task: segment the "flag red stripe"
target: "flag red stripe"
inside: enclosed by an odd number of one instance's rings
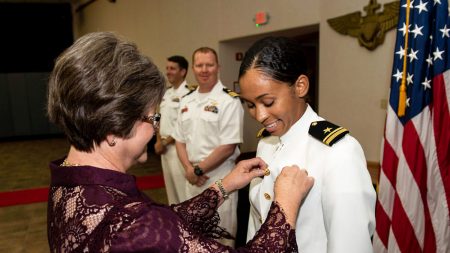
[[[398,158],[394,150],[386,138],[383,150],[383,155],[382,168],[383,172],[394,188],[395,189],[396,184],[397,176]]]
[[[426,202],[424,198],[426,194],[427,188],[426,190],[427,171],[424,152],[422,144],[419,139],[418,134],[412,121],[408,121],[404,128],[402,147],[405,158],[418,186],[422,196],[422,201]]]
[[[424,202],[425,210],[425,232],[424,245],[423,252],[436,252],[437,245],[436,244],[436,238],[434,229],[432,225],[431,217],[429,208],[428,207],[427,202]]]
[[[413,228],[411,223],[403,207],[400,199],[397,193],[395,195],[393,212],[392,219],[392,230],[396,239],[399,249],[403,252],[414,253],[416,252],[421,253],[422,251],[420,245],[415,236]]]
[[[442,74],[433,78],[433,102],[434,106],[432,108],[434,133],[435,135],[437,158],[445,191],[446,195],[448,210],[450,214],[450,149],[449,145],[450,141],[450,115],[449,106],[447,103],[447,98],[450,94],[446,94],[445,82]],[[450,69],[445,74],[450,76]]]
[[[423,220],[425,225],[424,236],[425,234],[423,252],[436,252],[436,240],[434,230],[431,222],[431,218],[427,200],[427,169],[425,152],[419,138],[418,134],[412,121],[410,121],[404,126],[404,131],[402,147],[409,168],[414,176],[416,184],[419,189],[424,210],[423,211],[425,217],[417,217],[417,219]],[[414,212],[414,210],[410,210],[410,212]],[[420,118],[420,115],[416,116]],[[423,238],[419,238],[420,241]]]
[[[398,158],[388,139],[385,139],[383,150],[383,157],[381,169],[383,173],[390,183],[395,191],[396,183],[398,162]],[[376,231],[381,242],[384,244],[385,248],[388,248],[389,235],[391,227],[391,218],[388,214],[392,213],[392,210],[385,210],[381,203],[377,199],[376,208],[376,214],[377,220]]]
[[[379,238],[386,248],[387,248],[389,237],[389,231],[391,227],[391,224],[389,216],[386,213],[383,207],[377,199],[376,206],[376,210],[375,208],[377,220],[376,231],[378,235]]]

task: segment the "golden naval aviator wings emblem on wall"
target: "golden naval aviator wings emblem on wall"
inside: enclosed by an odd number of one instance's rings
[[[381,6],[376,0],[370,0],[369,4],[363,8],[367,15],[362,16],[360,11],[327,20],[331,27],[340,34],[347,35],[358,38],[359,44],[370,50],[374,50],[376,47],[384,42],[385,32],[397,26],[400,5],[400,1],[397,1],[384,4],[382,12],[377,12]]]

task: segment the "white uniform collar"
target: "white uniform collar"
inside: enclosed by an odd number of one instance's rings
[[[217,94],[223,92],[223,90],[222,92],[223,86],[220,80],[218,80],[218,81],[214,86],[210,93],[211,94]]]
[[[298,121],[292,125],[288,131],[283,135],[279,138],[281,143],[286,143],[289,139],[301,136],[298,134],[308,132],[309,127],[311,122],[317,119],[318,116],[311,107],[307,103],[307,107],[304,113]]]
[[[188,90],[187,86],[186,88],[187,83],[185,79],[178,87],[177,89],[173,89],[173,93],[177,96],[181,96],[180,97],[186,94]]]
[[[210,92],[209,92],[207,96],[202,99],[202,102],[205,98],[206,99],[212,95],[223,93],[223,91],[222,91],[224,86],[223,85],[219,79],[218,81],[214,86]],[[196,91],[199,95],[200,94],[199,89],[198,87]],[[199,97],[198,95],[197,97]]]
[[[187,84],[186,80],[184,80],[178,87],[176,90],[172,85],[172,89],[173,87],[175,91],[182,90],[183,90],[183,89]]]

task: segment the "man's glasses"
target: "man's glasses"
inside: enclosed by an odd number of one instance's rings
[[[157,113],[151,116],[142,116],[141,120],[150,124],[152,124],[152,125],[156,131],[159,127],[160,119],[161,118],[161,114]]]

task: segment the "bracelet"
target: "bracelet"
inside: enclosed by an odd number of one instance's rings
[[[223,197],[223,199],[225,199],[226,200],[229,196],[225,189],[224,188],[222,184],[222,179],[220,179],[215,182],[215,183],[218,187]]]

